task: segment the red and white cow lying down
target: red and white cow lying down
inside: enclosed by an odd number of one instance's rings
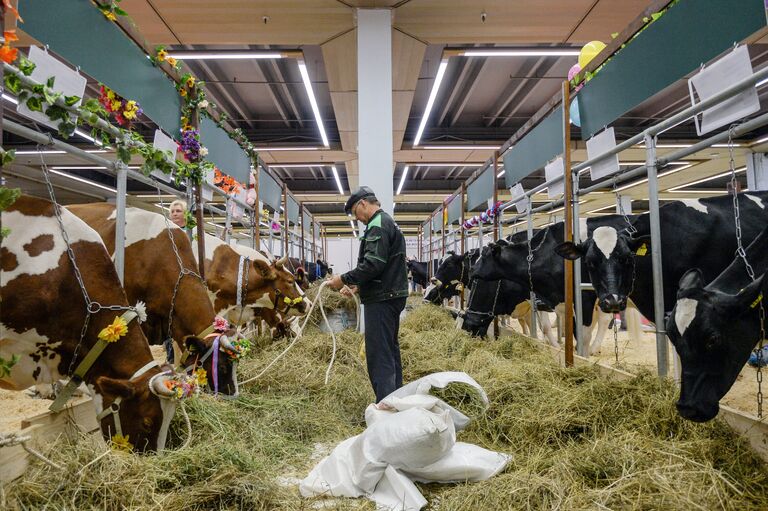
[[[301,315],[306,311],[307,303],[303,292],[296,282],[296,277],[286,269],[284,258],[271,263],[262,253],[243,246],[231,246],[214,236],[206,234],[205,241],[205,269],[207,284],[213,295],[214,311],[237,324],[242,324],[262,318],[269,322],[282,321],[293,316]],[[240,281],[238,278],[241,257],[244,265]],[[238,287],[243,295],[239,306],[237,301]],[[197,258],[197,245],[193,243],[193,249]],[[247,286],[243,285],[247,269]],[[246,256],[250,261],[245,265]]]
[[[230,331],[220,338],[220,356],[214,358],[211,353],[216,335],[211,330],[215,317],[205,284],[194,275],[186,275],[180,279],[175,302],[172,307],[174,290],[181,271],[169,235],[173,237],[182,265],[185,269],[196,272],[197,268],[189,239],[184,231],[174,224],[166,221],[163,215],[135,208],[126,208],[124,288],[130,302],[142,301],[146,303],[147,321],[142,326],[151,344],[162,344],[169,332],[168,325],[172,308],[173,314],[170,333],[181,349],[186,349],[190,355],[185,358],[184,365],[190,367],[202,365],[208,377],[209,388],[228,395],[236,394],[235,371],[233,367],[233,360],[223,353],[234,351],[229,343],[235,331]],[[114,254],[116,211],[114,205],[103,203],[68,206],[69,210],[83,220],[100,235],[109,253]],[[213,372],[212,363],[217,358],[217,370]],[[218,382],[213,382],[214,374]]]
[[[51,202],[22,195],[8,210],[2,212],[2,226],[11,229],[0,250],[0,268],[2,309],[0,313],[0,357],[9,361],[15,354],[21,358],[6,377],[0,378],[0,387],[11,390],[21,390],[39,383],[52,383],[66,378],[96,342],[99,332],[112,322],[121,311],[102,310],[92,315],[82,345],[76,350],[86,315],[86,303],[66,251],[66,247]],[[105,414],[100,421],[102,432],[108,440],[119,428],[138,451],[162,449],[173,408],[168,406],[166,382],[170,377],[154,362],[147,340],[137,322],[130,321],[124,337],[108,345],[85,375],[84,381],[93,396],[97,414],[118,402],[119,412]],[[104,305],[129,306],[111,260],[98,234],[70,212],[62,208],[61,214],[83,281],[91,300]]]

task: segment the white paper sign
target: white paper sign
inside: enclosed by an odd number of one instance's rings
[[[588,159],[592,159],[614,149],[616,145],[614,128],[611,127],[589,139],[586,143]],[[618,173],[620,169],[618,153],[613,155],[603,158],[591,165],[590,172],[591,181],[593,181]]]
[[[211,187],[203,185],[201,190],[202,194],[202,198],[207,201],[212,201],[214,193],[213,191],[215,174],[215,172],[207,172],[204,176],[204,182],[209,184]]]
[[[178,147],[175,141],[160,130],[158,129],[154,132],[153,146],[157,149],[171,152],[171,161],[175,160]],[[165,182],[171,182],[172,176],[159,171],[160,170],[152,170],[151,175]],[[205,193],[205,188],[203,188],[203,196],[205,200],[210,200],[210,198],[206,198]]]
[[[548,188],[548,198],[551,199],[557,198],[564,193],[564,162],[562,157],[559,157],[554,160],[545,166],[545,178],[548,182],[559,177],[560,177],[560,181],[554,184],[551,184]]]
[[[38,82],[45,84],[48,78],[55,77],[53,91],[60,92],[65,96],[76,96],[83,97],[87,79],[38,47],[31,46],[28,57],[36,66],[30,77]],[[58,129],[60,121],[53,122],[43,113],[49,107],[48,103],[43,103],[42,108],[43,112],[32,111],[27,107],[25,102],[19,102],[17,109],[18,113],[32,120],[53,128]],[[74,106],[80,106],[80,101]],[[74,115],[69,116],[74,120]]]
[[[244,208],[232,200],[232,208],[233,206],[232,214],[233,218],[237,220],[241,220],[244,214]],[[235,197],[244,203],[247,191],[245,189],[241,189],[239,193]]]
[[[688,83],[692,105],[697,105],[696,94],[700,102],[704,101],[752,75],[753,71],[747,47],[742,45],[711,65],[705,68],[690,79]],[[702,135],[760,110],[760,104],[756,87],[750,87],[744,91],[706,110],[694,117],[698,135]]]
[[[514,185],[510,190],[512,198],[511,200],[515,202],[515,206],[519,214],[526,213],[528,206],[528,199],[525,195],[525,191],[521,183],[517,183],[519,184]]]

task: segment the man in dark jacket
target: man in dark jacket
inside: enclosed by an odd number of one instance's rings
[[[346,273],[332,277],[329,285],[336,290],[348,285],[349,292],[359,292],[361,303],[365,305],[364,316],[366,358],[369,377],[378,402],[402,385],[402,370],[398,336],[400,312],[404,309],[408,292],[405,238],[392,217],[382,210],[371,188],[363,186],[348,198],[344,211],[367,226],[360,240],[357,267]]]

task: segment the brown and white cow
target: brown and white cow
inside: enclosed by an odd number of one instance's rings
[[[87,330],[80,346],[80,333],[86,318],[86,303],[75,275],[52,203],[41,199],[22,196],[7,210],[2,213],[2,226],[10,229],[10,234],[2,240],[0,251],[0,297],[2,304],[0,315],[0,357],[9,361],[15,354],[21,358],[0,381],[0,387],[11,390],[21,390],[36,384],[56,382],[67,377],[96,342],[99,332],[114,320],[122,311],[100,310],[91,316]],[[119,409],[116,414],[108,413],[100,420],[102,432],[107,440],[119,429],[139,451],[163,449],[168,424],[175,408],[165,398],[164,374],[154,361],[145,336],[135,321],[130,321],[126,336],[107,346],[85,375],[84,381],[92,394],[97,414],[117,403]],[[98,234],[70,212],[62,208],[61,215],[83,282],[91,301],[106,305],[129,306],[111,260]]]
[[[184,275],[179,282],[175,302],[172,306],[174,292],[181,270],[168,234],[172,237],[184,269],[196,272],[197,268],[190,241],[185,232],[173,223],[166,221],[163,215],[136,208],[126,208],[124,285],[129,301],[134,302],[140,300],[146,303],[148,321],[142,326],[151,344],[161,344],[169,332],[168,325],[172,310],[171,336],[180,346],[195,355],[186,358],[183,365],[192,367],[200,363],[207,373],[209,387],[229,396],[236,393],[235,371],[232,360],[223,354],[227,348],[228,338],[220,345],[220,356],[214,358],[211,353],[215,338],[203,335],[213,325],[214,313],[205,284],[194,275]],[[74,205],[67,208],[99,233],[109,253],[114,254],[116,211],[114,205],[102,203]],[[217,358],[217,371],[213,371],[213,359]]]
[[[303,291],[298,287],[295,277],[284,266],[284,260],[278,260],[272,263],[259,252],[245,247],[238,247],[242,254],[237,252],[233,247],[212,235],[205,234],[205,270],[207,285],[211,291],[214,311],[238,324],[244,324],[255,320],[259,311],[265,309],[271,309],[287,317],[303,314],[306,309],[306,302]],[[237,303],[238,289],[241,294],[241,305]],[[243,257],[243,272],[240,274],[240,263]],[[197,245],[193,243],[193,249],[197,257]],[[244,264],[247,256],[248,264]]]

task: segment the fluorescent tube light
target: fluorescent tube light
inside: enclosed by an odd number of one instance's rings
[[[118,193],[116,189],[99,184],[92,181],[88,180],[62,172],[55,170],[52,168],[48,171],[62,177],[63,177],[97,188],[108,191],[115,194]]]
[[[725,172],[704,178],[682,185],[669,189],[670,193],[671,192],[679,191],[680,189],[720,178],[732,175],[730,170]],[[735,173],[740,173],[746,171],[746,167],[742,167],[735,170]]]
[[[340,194],[344,196],[344,190],[342,186],[336,166],[332,166],[332,171]]]
[[[230,50],[231,51],[207,52],[187,51],[171,52],[167,55],[178,60],[198,60],[221,59],[280,59],[284,56],[280,53],[272,53],[245,51]]]
[[[301,59],[298,63],[300,73],[316,120],[320,133],[323,144],[325,147],[329,147],[329,144],[323,123],[308,74],[306,65]]]
[[[415,146],[419,144],[425,128],[439,88],[444,76],[448,61],[447,59],[443,59],[439,65],[437,73],[431,90],[425,110],[416,135],[413,144]]]
[[[501,49],[497,50],[489,49],[483,49],[481,50],[471,50],[463,52],[462,55],[468,57],[518,57],[541,56],[579,56],[580,49],[567,50],[527,49],[514,50],[510,49]]]
[[[319,150],[322,148],[316,147],[293,147],[281,146],[279,147],[267,147],[253,148],[257,151],[265,152],[284,151],[310,151]]]
[[[414,149],[419,149],[438,150],[442,149],[455,150],[498,150],[501,146],[487,145],[430,145],[418,147],[414,145]]]
[[[19,102],[16,98],[7,94],[3,93],[2,96],[2,98],[14,104],[18,104]]]
[[[497,178],[499,178],[503,176],[505,174],[505,170],[503,170],[497,174]]]
[[[401,192],[409,169],[409,166],[405,166],[404,170],[403,171],[399,185],[396,192],[396,195],[399,195]]]

